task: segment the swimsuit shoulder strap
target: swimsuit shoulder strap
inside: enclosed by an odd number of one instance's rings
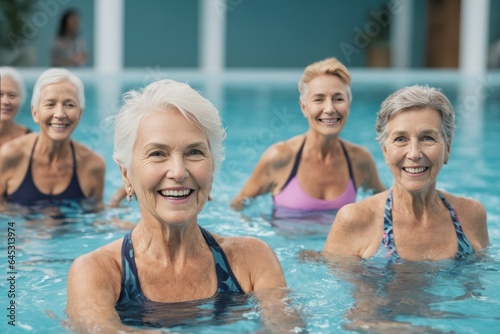
[[[348,164],[349,176],[353,183],[355,190],[357,190],[354,178],[354,176],[351,162],[346,148],[342,141],[340,139],[340,143]]]
[[[385,207],[384,220],[383,236],[382,241],[383,246],[387,249],[387,256],[392,256],[397,255],[396,249],[394,241],[393,231],[392,212],[392,189],[391,189],[387,198]]]
[[[449,211],[454,225],[457,237],[458,245],[458,249],[457,256],[462,256],[468,254],[470,254],[474,252],[473,248],[464,233],[458,218],[457,212],[439,191],[437,191],[438,196],[440,197],[442,201]]]
[[[120,297],[119,298],[117,304],[142,296],[142,291],[138,280],[138,276],[137,269],[134,257],[134,252],[131,237],[132,230],[126,234],[123,239],[121,251],[122,267],[122,277]]]
[[[304,140],[299,149],[295,158],[294,164],[291,172],[287,180],[281,189],[283,190],[296,175],[300,164],[301,157],[305,143],[306,139],[305,137]]]
[[[199,227],[205,240],[209,246],[214,258],[216,268],[216,272],[218,285],[217,292],[229,292],[244,293],[238,282],[231,269],[228,261],[226,256],[224,252],[213,236],[206,230],[200,226]]]

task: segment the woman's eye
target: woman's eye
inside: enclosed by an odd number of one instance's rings
[[[163,156],[163,153],[160,151],[156,151],[152,152],[148,155],[151,157],[159,157]]]
[[[425,136],[421,139],[424,141],[434,141],[434,138],[430,136]]]
[[[405,137],[397,137],[393,140],[396,142],[399,142],[400,143],[405,141]]]
[[[199,155],[203,155],[202,151],[201,151],[197,149],[193,149],[189,151],[188,154],[189,155],[194,156],[192,155],[196,156]]]

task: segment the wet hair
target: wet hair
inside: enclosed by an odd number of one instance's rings
[[[32,107],[37,108],[40,97],[41,90],[46,86],[64,81],[68,81],[76,87],[77,91],[77,96],[80,108],[84,109],[85,105],[85,101],[84,88],[83,82],[74,74],[68,70],[63,68],[50,68],[42,73],[36,82],[34,86],[32,99],[31,103]]]
[[[405,111],[412,110],[422,110],[428,108],[433,109],[439,112],[442,118],[441,129],[446,143],[450,146],[452,141],[454,132],[455,124],[454,125],[455,116],[453,108],[447,97],[438,89],[426,86],[415,85],[413,86],[405,87],[391,94],[381,105],[381,110],[377,113],[376,130],[377,135],[376,138],[380,145],[383,146],[386,139],[388,122],[392,116]]]
[[[306,94],[308,87],[309,83],[315,78],[322,75],[333,75],[338,77],[346,86],[347,90],[346,89],[347,97],[350,104],[352,102],[351,85],[351,77],[349,72],[345,66],[339,61],[335,58],[328,58],[323,60],[313,63],[306,67],[300,80],[298,84],[298,88],[300,95],[300,100],[304,102],[304,98]]]
[[[138,91],[132,90],[124,94],[124,103],[115,119],[114,148],[113,158],[117,164],[126,169],[130,168],[132,160],[132,153],[140,124],[145,117],[156,112],[163,112],[167,109],[174,107],[185,117],[196,124],[206,137],[213,160],[214,172],[218,170],[224,158],[224,151],[223,142],[226,136],[218,111],[213,104],[188,85],[171,80],[159,80]]]
[[[3,66],[5,67],[0,67],[0,78],[11,78],[17,86],[19,91],[20,105],[21,106],[22,106],[25,100],[26,96],[26,92],[23,80],[21,75],[15,68],[7,66]]]
[[[70,9],[65,12],[64,12],[63,16],[62,16],[59,24],[58,35],[60,37],[64,36],[67,29],[67,27],[68,21],[71,16],[79,16],[79,13],[74,9]]]

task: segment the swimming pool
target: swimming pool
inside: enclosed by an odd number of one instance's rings
[[[226,143],[226,160],[215,179],[212,198],[200,215],[199,224],[222,235],[255,235],[270,244],[282,263],[294,303],[304,318],[309,333],[346,332],[353,326],[365,326],[364,332],[486,333],[500,327],[500,287],[497,283],[500,271],[500,199],[498,195],[500,155],[500,76],[491,74],[480,80],[462,78],[455,73],[431,73],[404,75],[382,72],[353,72],[353,101],[350,117],[342,138],[367,146],[375,157],[383,183],[391,186],[391,176],[374,137],[375,114],[381,102],[388,94],[404,85],[418,83],[441,87],[457,109],[457,123],[450,161],[442,170],[438,180],[438,188],[478,199],[486,206],[491,246],[485,256],[469,258],[463,261],[443,261],[436,263],[407,263],[392,265],[373,260],[350,264],[350,271],[320,263],[300,260],[300,250],[322,250],[332,216],[327,214],[317,214],[304,217],[274,217],[269,195],[255,200],[248,209],[238,213],[229,209],[229,202],[246,180],[264,149],[271,144],[306,130],[307,125],[299,110],[296,84],[301,73],[268,75],[255,73],[244,78],[234,74],[213,81],[194,74],[170,73],[172,78],[188,82],[211,100],[220,109],[228,135]],[[19,212],[8,216],[0,214],[1,281],[0,285],[2,317],[0,333],[48,333],[65,332],[61,322],[65,319],[66,285],[67,270],[75,257],[121,237],[126,231],[108,223],[111,217],[117,216],[135,222],[139,217],[136,203],[119,208],[106,210],[98,214],[86,213],[68,206],[63,220],[49,220],[50,212]],[[128,89],[142,86],[153,78],[149,72],[106,78],[82,75],[86,85],[87,106],[82,121],[72,138],[85,143],[103,156],[107,163],[105,201],[122,184],[119,172],[112,160],[112,126],[104,120],[118,108],[120,94]],[[174,329],[179,332],[192,333],[254,332],[260,328],[257,307],[250,302],[244,307],[229,308],[227,324],[198,322]],[[15,263],[15,298],[7,297],[11,286],[7,249],[9,222],[15,231],[16,254]],[[18,120],[35,128],[25,104]],[[16,327],[9,326],[9,301],[14,299]]]

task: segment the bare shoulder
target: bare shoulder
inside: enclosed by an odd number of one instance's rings
[[[263,241],[257,238],[249,236],[239,236],[229,237],[217,235],[212,233],[212,234],[219,244],[222,247],[228,258],[232,258],[234,256],[240,256],[251,257],[259,254],[263,256],[272,255],[273,251],[269,245]]]
[[[8,159],[9,161],[18,159],[25,156],[29,156],[33,147],[35,141],[37,137],[37,133],[33,133],[24,135],[11,140],[7,142],[0,147],[0,156],[2,159]]]
[[[460,221],[466,223],[469,221],[486,220],[486,210],[482,203],[475,199],[455,195],[442,191],[440,191],[445,198],[451,205],[456,211]]]
[[[299,135],[289,139],[285,141],[278,142],[270,146],[264,153],[262,158],[269,162],[269,165],[275,169],[279,169],[286,166],[293,160],[297,153],[304,139],[304,135]]]
[[[387,196],[387,191],[386,191],[354,203],[342,206],[335,218],[327,238],[324,248],[324,254],[327,256],[333,255],[354,256],[367,258],[374,254],[382,237],[385,200]]]
[[[70,268],[70,273],[73,273],[79,277],[79,273],[84,273],[87,278],[89,275],[94,276],[98,280],[99,276],[112,278],[117,275],[121,276],[121,259],[120,252],[123,239],[123,238],[101,247],[91,252],[82,255],[76,258]]]
[[[342,143],[343,143],[349,155],[349,157],[353,163],[357,164],[368,163],[372,163],[373,159],[372,154],[366,147],[352,143],[343,139],[342,138]]]
[[[5,176],[11,175],[13,170],[15,172],[24,159],[28,159],[31,153],[31,149],[32,149],[37,136],[37,134],[32,133],[14,139],[7,142],[0,147],[0,169],[1,173],[0,175]]]
[[[383,216],[384,212],[385,199],[387,198],[388,192],[386,191],[381,193],[371,196],[360,201],[343,206],[338,212],[334,221],[334,225],[336,225],[340,228],[346,229],[352,232],[357,231],[364,231],[367,226],[371,225],[373,221]]]
[[[77,142],[73,142],[74,144],[78,164],[82,164],[86,166],[86,169],[90,170],[95,172],[104,171],[105,167],[105,162],[103,158],[97,153],[93,151],[86,146],[82,144]]]
[[[113,262],[116,263],[120,261],[121,246],[124,238],[119,238],[121,239],[116,240],[93,251],[82,255],[76,258],[74,262],[75,263],[80,266],[93,266],[108,265]]]
[[[485,208],[482,203],[475,199],[455,195],[441,191],[440,191],[445,198],[455,210],[457,214],[458,220],[465,234],[471,243],[474,249],[477,250],[485,247],[489,244],[489,240],[487,228],[487,213]]]

